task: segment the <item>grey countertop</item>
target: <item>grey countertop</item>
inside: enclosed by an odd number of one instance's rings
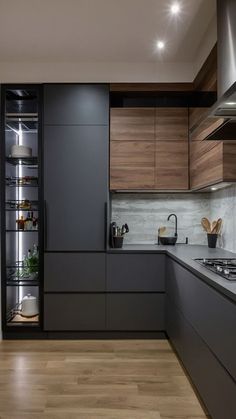
[[[166,254],[191,271],[201,279],[235,302],[236,302],[236,282],[230,282],[216,274],[213,273],[198,263],[193,259],[200,258],[236,258],[236,254],[219,248],[211,249],[203,245],[182,245],[178,244],[175,246],[164,246],[152,244],[148,245],[140,245],[126,245],[121,249],[109,249],[107,253],[164,253]]]

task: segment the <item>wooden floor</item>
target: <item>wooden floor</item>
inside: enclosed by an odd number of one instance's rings
[[[81,418],[85,419],[106,418],[113,419],[117,418],[138,419],[202,419],[207,417],[202,408],[180,364],[167,341],[161,340],[144,341],[138,340],[124,341],[0,341],[0,419],[72,419]]]

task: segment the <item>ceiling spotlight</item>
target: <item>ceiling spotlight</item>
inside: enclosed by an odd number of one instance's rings
[[[159,50],[163,50],[165,47],[165,43],[162,41],[158,41],[157,43],[157,47]]]
[[[216,191],[218,189],[215,187],[211,187],[211,191]]]
[[[177,15],[180,11],[180,7],[179,3],[173,3],[170,9],[172,14],[175,15]]]

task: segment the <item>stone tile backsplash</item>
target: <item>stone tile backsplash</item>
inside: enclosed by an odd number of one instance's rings
[[[222,237],[218,241],[218,246],[228,250],[236,253],[236,184],[222,190],[218,190],[210,194],[210,211],[212,219],[222,217],[223,221]]]
[[[178,242],[184,242],[187,236],[190,244],[207,244],[207,240],[206,235],[201,226],[201,217],[206,216],[212,220],[220,217],[223,218],[223,224],[222,235],[218,240],[218,246],[236,253],[236,184],[227,188],[210,193],[182,194],[114,194],[112,197],[112,220],[120,224],[127,222],[130,228],[130,232],[125,237],[125,243],[130,244],[149,244],[156,243],[157,239],[157,231],[159,226],[167,226],[170,232],[174,233],[174,219],[167,223],[167,218],[170,213],[175,213],[178,218]]]
[[[178,218],[178,242],[184,242],[187,236],[190,244],[207,244],[206,235],[201,228],[201,218],[204,216],[210,217],[210,207],[209,194],[205,193],[197,194],[186,194],[114,194],[112,197],[112,221],[116,221],[119,224],[128,223],[130,231],[125,237],[125,244],[149,244],[157,242],[157,231],[159,226],[167,226],[170,231],[174,232],[174,217],[168,223],[167,218],[170,213],[175,213]]]

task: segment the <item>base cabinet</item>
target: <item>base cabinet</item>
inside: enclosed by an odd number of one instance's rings
[[[107,295],[107,329],[113,331],[165,331],[165,294],[129,294],[115,293]]]
[[[235,383],[225,369],[221,365],[205,343],[177,308],[172,300],[167,297],[167,313],[166,324],[168,336],[182,361],[208,410],[213,419],[235,419],[236,405],[236,401],[235,397],[236,387]]]
[[[106,253],[63,253],[45,253],[44,258],[44,292],[105,292],[106,280]]]
[[[171,341],[194,383],[213,419],[235,419],[236,405],[235,396],[236,392],[235,375],[235,331],[236,308],[234,304],[179,264],[169,258],[167,266],[166,331]]]
[[[107,257],[107,292],[165,292],[165,255],[143,254],[109,254]]]
[[[90,331],[105,330],[105,294],[45,294],[44,299],[44,331]]]
[[[165,331],[165,265],[166,259],[165,255],[132,253],[122,254],[107,254],[107,293],[106,303],[107,329],[111,331]]]

